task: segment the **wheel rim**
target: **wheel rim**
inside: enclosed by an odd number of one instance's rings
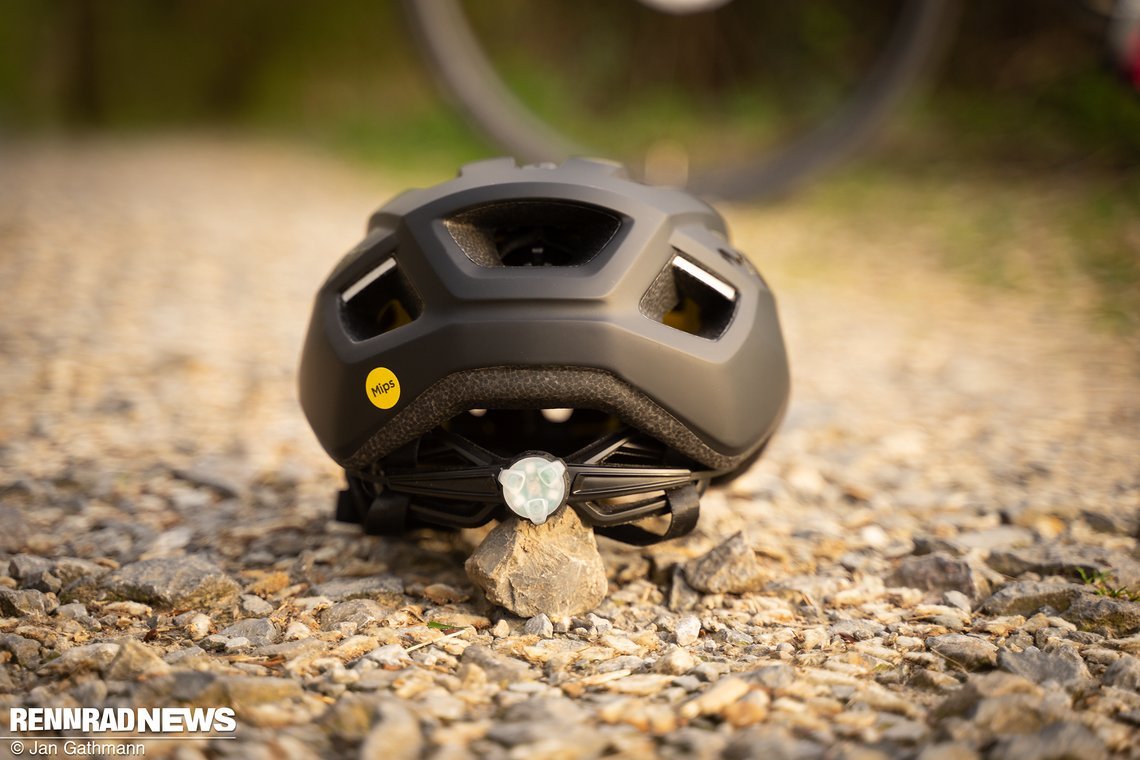
[[[906,0],[875,62],[849,96],[828,117],[789,142],[745,165],[724,168],[700,167],[688,177],[687,188],[696,193],[721,198],[770,198],[784,194],[799,184],[839,164],[862,146],[878,129],[917,82],[937,52],[956,15],[953,0]],[[518,158],[529,162],[560,161],[572,155],[595,155],[599,152],[561,133],[542,120],[511,91],[488,58],[458,0],[405,0],[410,20],[425,53],[443,87],[471,123]],[[642,167],[631,166],[634,175],[642,175]]]

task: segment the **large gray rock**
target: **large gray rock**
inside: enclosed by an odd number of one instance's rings
[[[20,588],[33,589],[43,592],[57,593],[61,590],[62,584],[60,578],[53,573],[53,561],[38,556],[26,554],[17,554],[9,562],[9,575],[19,582]]]
[[[1015,695],[1026,695],[1038,699],[1043,693],[1042,688],[1025,678],[998,671],[971,675],[968,681],[950,695],[932,711],[931,715],[936,722],[948,717],[961,717],[970,715],[983,700],[1008,697]]]
[[[244,675],[220,676],[214,673],[195,671],[174,671],[167,679],[155,679],[149,683],[162,685],[166,697],[182,702],[190,702],[202,705],[214,705],[223,704],[234,708],[240,721],[254,719],[260,706],[304,698],[305,691],[299,681],[293,678],[265,677]],[[146,686],[140,686],[140,693],[147,694]]]
[[[264,618],[247,618],[239,621],[219,632],[219,635],[230,638],[245,637],[252,646],[261,646],[274,643],[280,635],[277,627],[271,620]]]
[[[368,734],[375,718],[375,699],[357,694],[344,695],[330,706],[318,721],[327,732],[345,741],[359,742]]]
[[[275,611],[276,607],[255,594],[243,594],[239,604],[240,613],[244,616],[253,617],[265,617],[270,615]]]
[[[945,552],[905,557],[888,580],[889,585],[920,589],[926,591],[959,591],[975,601],[989,595],[990,586],[988,581],[969,561],[957,558]]]
[[[1067,760],[1073,758],[1084,760],[1099,760],[1108,756],[1104,740],[1086,726],[1074,720],[1052,723],[1038,732],[1025,735],[1002,737],[992,749],[988,756],[1008,760]]]
[[[1062,613],[1062,617],[1073,623],[1082,630],[1098,632],[1111,637],[1121,637],[1140,631],[1140,603],[1100,595],[1086,591],[1077,597]]]
[[[1082,692],[1092,685],[1092,677],[1081,656],[1073,649],[1062,647],[1046,652],[1032,646],[1020,652],[1002,650],[999,659],[1000,668],[1009,672],[1029,679],[1040,684],[1054,682],[1070,692]]]
[[[215,491],[222,498],[240,498],[247,489],[249,479],[247,473],[241,472],[242,468],[230,459],[215,459],[207,458],[199,461],[186,468],[174,468],[171,473],[177,478],[193,485]]]
[[[54,560],[52,574],[59,578],[64,586],[84,578],[97,579],[110,572],[109,568],[90,560],[72,557],[61,557]]]
[[[764,725],[745,729],[733,734],[730,742],[724,737],[717,736],[711,732],[701,732],[689,747],[683,745],[685,752],[679,756],[709,757],[721,757],[725,760],[767,760],[771,758],[786,758],[798,760],[806,760],[823,757],[825,752],[819,745],[807,740],[794,737],[785,727],[776,725]],[[723,751],[704,754],[706,745],[710,745],[714,748],[727,743]]]
[[[571,508],[563,507],[540,526],[516,517],[509,518],[493,529],[466,562],[466,571],[473,583],[484,591],[488,600],[522,617],[531,617],[543,613],[555,619],[590,611],[603,601],[608,590],[605,568],[592,530],[585,526]]]
[[[997,571],[1010,576],[1017,576],[1027,572],[1032,572],[1043,576],[1056,575],[1075,577],[1082,573],[1086,575],[1103,574],[1122,586],[1132,586],[1140,584],[1140,563],[1123,552],[1109,550],[1102,547],[1087,546],[1038,545],[1004,551],[996,551],[990,554],[987,563]]]
[[[315,586],[309,591],[312,595],[323,596],[335,601],[341,601],[354,599],[392,597],[402,595],[404,591],[403,583],[400,578],[390,575],[375,575],[377,576],[337,578]]]
[[[21,509],[6,506],[0,506],[0,524],[4,525],[4,530],[0,532],[0,552],[9,553],[19,552],[25,545],[30,531]]]
[[[358,627],[381,620],[387,613],[386,609],[374,600],[368,599],[352,599],[332,606],[322,612],[320,616],[321,625],[324,630],[330,630],[343,623],[349,623],[354,624]]]
[[[374,710],[375,717],[372,728],[362,743],[359,756],[360,760],[413,760],[422,756],[424,740],[421,725],[413,712],[400,700],[393,698],[378,700]]]
[[[1047,691],[1027,679],[998,671],[981,675],[973,674],[961,688],[952,693],[931,711],[929,720],[934,726],[958,719],[967,719],[980,735],[1022,734],[1034,732],[1072,715],[1069,696],[1059,690]]]
[[[100,671],[104,670],[119,652],[120,644],[109,642],[102,642],[72,648],[64,651],[60,656],[45,663],[39,668],[39,672],[51,675],[72,675],[76,673],[95,670]]]
[[[838,621],[828,627],[828,633],[833,637],[837,636],[847,641],[865,641],[882,634],[885,630],[885,626],[872,620],[847,619]]]
[[[1090,510],[1082,511],[1082,516],[1086,523],[1094,530],[1105,533],[1129,536],[1140,537],[1140,514],[1133,512],[1101,512]]]
[[[464,666],[476,666],[485,674],[488,681],[501,684],[510,684],[532,677],[533,671],[529,664],[516,658],[503,654],[483,645],[474,644],[467,647],[463,652],[460,659],[461,663],[460,674],[462,678],[466,669]]]
[[[60,600],[65,603],[78,602],[89,602],[99,600],[106,593],[100,585],[100,579],[112,571],[105,567],[100,567],[101,572],[94,574],[84,574],[68,579],[61,576],[62,586],[59,596]],[[57,565],[55,573],[61,572],[61,567]]]
[[[165,662],[154,652],[142,643],[132,639],[127,639],[122,642],[118,651],[103,671],[103,676],[109,680],[133,680],[141,677],[162,675],[170,672],[170,666]]]
[[[300,682],[293,678],[246,676],[228,676],[218,680],[202,691],[198,701],[203,704],[221,703],[231,705],[237,713],[239,720],[249,720],[253,718],[259,706],[296,700],[302,698],[305,692]]]
[[[707,593],[743,593],[759,590],[771,577],[771,573],[758,559],[742,532],[738,532],[705,554],[690,561],[685,567],[685,576],[689,584],[694,588]]]
[[[1028,617],[1047,607],[1057,611],[1067,610],[1074,600],[1086,590],[1081,585],[1069,583],[1054,583],[1030,580],[1008,583],[983,602],[981,607],[984,612],[993,615],[1022,615]]]
[[[414,664],[403,646],[394,643],[378,647],[364,655],[365,660],[377,663],[380,667],[391,670],[398,670]]]
[[[549,751],[549,757],[597,757],[605,745],[605,740],[594,732],[585,729],[586,713],[577,703],[564,697],[546,696],[537,696],[510,706],[498,714],[496,722],[487,733],[488,739],[508,747],[525,749],[529,745],[540,744]],[[516,751],[515,755],[524,754]]]
[[[971,671],[990,668],[996,664],[998,657],[998,648],[983,638],[961,634],[948,634],[927,638],[926,643],[928,648],[945,659],[952,665]]]
[[[115,596],[156,606],[179,607],[206,607],[218,604],[236,595],[239,590],[238,584],[213,563],[199,556],[185,556],[143,560],[126,565],[102,578],[101,586]]]
[[[16,590],[0,588],[0,615],[11,617],[33,617],[42,616],[53,611],[58,605],[54,597],[33,589]]]
[[[953,546],[963,553],[973,550],[989,552],[1030,545],[1036,540],[1036,534],[1031,530],[1022,526],[1012,525],[1001,525],[994,527],[960,533],[950,540]]]
[[[751,681],[760,685],[769,690],[777,693],[794,683],[797,676],[793,666],[786,663],[776,663],[760,667],[753,671],[742,673],[742,676]]]
[[[686,578],[683,566],[679,564],[672,567],[667,603],[669,609],[676,612],[688,611],[696,608],[701,599],[701,594],[689,584]]]
[[[17,663],[26,668],[36,668],[40,662],[40,645],[37,641],[12,633],[0,634],[0,652],[10,653]]]
[[[1124,655],[1109,666],[1103,676],[1104,685],[1140,692],[1140,658],[1129,655]]]

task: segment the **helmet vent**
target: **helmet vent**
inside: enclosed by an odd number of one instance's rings
[[[616,235],[622,223],[618,216],[593,205],[559,200],[527,200],[490,203],[466,209],[444,221],[446,228],[465,255],[475,264],[485,267],[579,266],[593,259]]]
[[[677,255],[656,278],[641,299],[640,309],[645,316],[675,329],[714,341],[722,335],[730,323],[735,310],[736,292],[733,287],[690,260]]]
[[[422,302],[411,283],[398,265],[394,257],[390,256],[343,290],[340,295],[342,320],[350,337],[357,341],[366,340],[398,328],[415,320],[422,312]]]
[[[564,409],[518,409],[488,408],[475,415],[468,411],[457,415],[441,425],[445,431],[458,435],[500,456],[512,457],[526,451],[539,450],[561,457],[568,456],[606,435],[610,435],[621,428],[621,421],[612,414],[584,408]]]

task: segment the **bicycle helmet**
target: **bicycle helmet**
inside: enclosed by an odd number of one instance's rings
[[[317,295],[300,367],[300,403],[321,445],[346,472],[348,487],[338,497],[337,519],[362,523],[367,532],[395,534],[416,526],[475,527],[514,513],[538,523],[565,504],[604,535],[641,545],[685,534],[696,524],[700,495],[711,481],[736,476],[759,455],[781,419],[789,394],[788,367],[773,295],[749,261],[727,242],[724,220],[710,206],[679,190],[629,181],[620,165],[587,159],[520,167],[510,158],[467,164],[453,181],[401,194],[371,216],[365,238],[337,265]],[[632,523],[667,514],[668,527],[655,533]]]

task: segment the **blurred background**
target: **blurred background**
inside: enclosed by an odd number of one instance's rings
[[[507,151],[469,123],[435,83],[403,8],[398,3],[358,0],[319,5],[298,0],[193,1],[12,0],[0,6],[0,133],[10,139],[100,135],[124,139],[175,133],[236,133],[325,151],[400,184],[444,180],[462,162]],[[899,2],[731,3],[710,13],[670,15],[636,2],[527,3],[497,0],[466,5],[470,30],[500,78],[532,115],[596,154],[622,158],[651,178],[682,183],[691,168],[730,166],[757,160],[827,120],[871,70],[901,12]],[[952,3],[917,61],[923,74],[849,162],[810,187],[812,202],[829,199],[848,212],[908,182],[898,214],[937,213],[921,196],[960,177],[979,175],[1042,183],[1042,192],[1064,195],[1058,233],[1081,236],[1096,227],[1096,239],[1055,261],[1043,250],[1029,268],[1067,269],[1095,281],[1103,297],[1095,310],[1118,330],[1136,327],[1140,284],[1136,221],[1140,205],[1140,98],[1112,55],[1105,13],[1114,3],[1071,0]],[[1001,252],[1011,212],[997,196],[976,223],[950,225],[949,234],[980,238],[935,257],[981,281],[1008,286],[1033,274]]]
[[[639,552],[604,546],[618,606],[653,608],[680,562],[750,528],[787,579],[766,600],[707,595],[701,609],[715,617],[726,658],[752,627],[793,625],[853,643],[840,665],[881,692],[865,705],[883,711],[874,729],[860,717],[842,723],[877,753],[912,754],[936,734],[976,736],[956,713],[939,726],[924,711],[959,665],[948,655],[897,651],[884,671],[883,644],[936,631],[1053,644],[1063,631],[1035,616],[1023,627],[969,623],[969,606],[916,606],[919,596],[895,594],[892,567],[909,553],[953,551],[953,584],[972,595],[997,576],[970,563],[990,549],[1064,550],[1064,572],[1124,597],[1136,574],[1108,583],[1104,568],[1135,568],[1137,515],[1140,514],[1140,47],[1130,69],[1113,55],[1106,12],[1140,0],[733,0],[706,14],[674,15],[654,10],[667,0],[463,0],[466,48],[417,42],[440,25],[411,24],[394,0],[0,0],[0,586],[10,601],[17,581],[3,573],[15,553],[99,562],[105,568],[166,556],[215,559],[250,594],[273,575],[289,584],[277,602],[327,580],[395,572],[417,595],[428,583],[464,584],[463,560],[470,547],[422,536],[419,544],[358,536],[330,525],[343,472],[321,451],[296,400],[297,366],[315,292],[340,257],[360,241],[368,214],[406,188],[453,177],[458,164],[510,152],[479,129],[433,73],[444,63],[482,76],[518,100],[505,126],[540,126],[665,183],[707,178],[736,246],[754,262],[776,295],[793,375],[792,402],[779,432],[752,470],[727,488],[703,496],[701,528],[688,539]],[[92,634],[82,617],[54,615],[51,629],[6,618],[0,687],[38,703],[123,703],[125,680],[106,687],[54,676],[55,666],[22,670],[3,659],[136,635],[160,653],[188,652],[190,642],[147,608],[111,613],[86,575],[76,599],[107,627]],[[853,95],[878,75],[905,8],[939,6],[916,53],[849,160],[829,166],[779,163],[759,189],[717,183],[718,173],[770,166],[771,156],[822,134],[830,146]],[[321,709],[345,693],[331,720],[316,720],[255,698],[271,728],[245,730],[241,742],[283,741],[260,753],[291,757],[304,742],[314,756],[330,756],[322,731],[336,732],[359,694],[307,665],[263,671],[244,654],[214,654],[227,672],[300,678]],[[839,726],[832,704],[861,710],[845,680],[834,697],[772,702],[772,724]],[[1136,709],[1108,692],[1084,690],[1074,708],[1090,713],[1090,727],[1115,722],[1115,749],[1135,747]],[[1085,656],[1099,679],[1110,644],[1081,631]],[[434,726],[439,686],[407,680]],[[1026,714],[1063,716],[1051,685]],[[678,757],[704,745],[686,737]],[[440,7],[442,0],[418,0],[416,8]]]

